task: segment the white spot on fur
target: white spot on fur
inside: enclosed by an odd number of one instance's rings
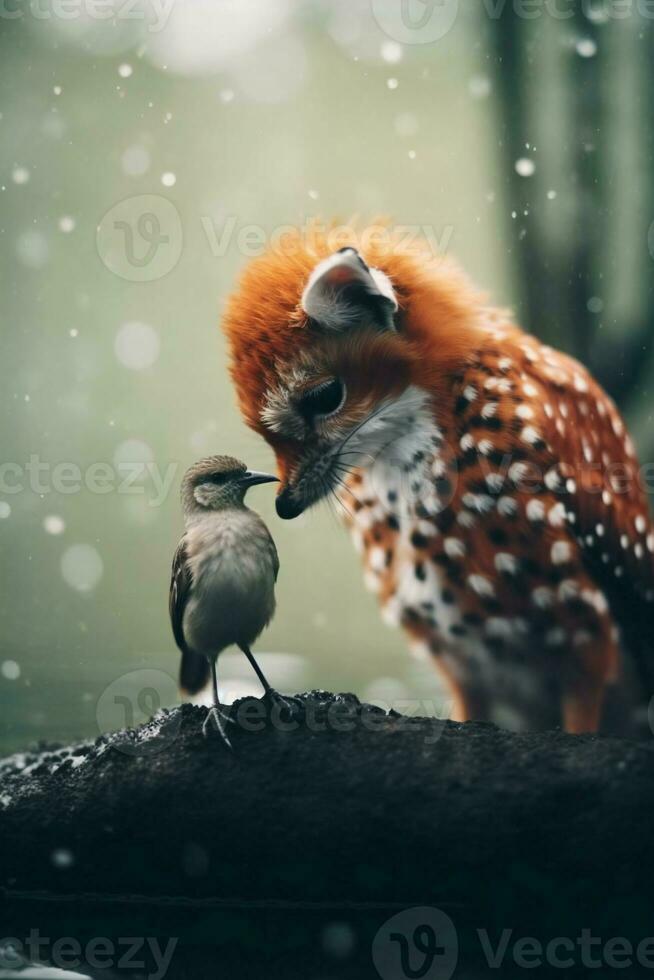
[[[535,427],[531,426],[526,426],[522,431],[521,436],[522,440],[528,444],[533,445],[538,442],[541,437],[538,431]]]
[[[514,516],[518,510],[518,505],[516,500],[508,496],[503,496],[498,499],[497,506],[497,510],[502,516],[509,517]]]
[[[551,559],[554,564],[563,564],[569,562],[571,558],[571,549],[570,544],[566,541],[560,540],[553,543],[551,550]]]
[[[567,579],[560,583],[558,590],[559,598],[563,601],[569,601],[578,598],[580,594],[580,587],[578,581],[571,579]]]
[[[486,475],[485,480],[488,487],[491,491],[498,492],[501,490],[504,484],[504,477],[498,473],[490,473]]]
[[[485,624],[486,633],[490,636],[498,638],[507,639],[511,637],[514,633],[513,625],[510,620],[502,617],[490,617]]]
[[[551,606],[554,598],[553,593],[551,588],[545,586],[541,586],[534,589],[532,593],[532,600],[534,604],[540,608],[547,608]]]
[[[511,465],[508,472],[509,477],[515,485],[519,485],[526,478],[529,473],[529,468],[527,464],[523,462],[516,462]]]
[[[549,523],[554,527],[560,527],[564,525],[566,517],[566,513],[565,506],[560,501],[550,509],[548,516]]]
[[[457,521],[459,524],[461,526],[468,529],[473,527],[476,523],[476,517],[469,511],[465,510],[460,512],[457,516]]]
[[[443,543],[444,549],[447,555],[452,558],[461,557],[467,552],[463,541],[457,538],[449,537],[444,539]]]
[[[555,466],[549,470],[547,472],[544,479],[545,485],[549,490],[554,491],[559,490],[561,483],[561,479]]]
[[[481,514],[486,513],[493,509],[494,504],[494,500],[490,495],[467,493],[462,496],[462,504],[468,509],[476,511]]]
[[[546,632],[545,637],[545,643],[549,646],[562,646],[566,641],[566,633],[564,629],[560,627],[554,627]]]
[[[518,563],[516,558],[512,554],[504,552],[500,552],[495,555],[494,562],[495,566],[498,571],[510,574],[516,574],[518,567]]]
[[[494,587],[491,581],[485,576],[478,574],[471,574],[467,580],[469,585],[479,596],[486,597],[492,597],[495,593]]]
[[[529,520],[534,521],[540,521],[544,520],[545,514],[545,508],[543,502],[537,499],[533,499],[528,502],[526,509],[526,513]]]

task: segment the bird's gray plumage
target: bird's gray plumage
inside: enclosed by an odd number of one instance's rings
[[[244,465],[228,457],[212,457],[197,464],[188,471],[181,488],[187,528],[174,555],[169,600],[169,608],[174,638],[182,654],[180,684],[187,693],[195,693],[203,687],[208,679],[210,663],[227,647],[234,644],[242,648],[249,648],[272,618],[275,608],[274,588],[279,568],[279,560],[273,540],[263,520],[243,503],[246,486],[272,478],[264,474],[251,474]]]

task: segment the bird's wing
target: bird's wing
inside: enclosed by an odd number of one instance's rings
[[[187,645],[183,629],[183,619],[192,581],[186,553],[186,539],[184,535],[177,548],[173,559],[169,598],[169,612],[175,641],[182,654],[179,680],[181,689],[188,694],[195,694],[206,685],[209,675],[209,664],[206,657],[191,650]]]
[[[273,563],[275,583],[277,580],[280,567],[280,563],[278,553],[273,539],[268,530],[268,537]]]
[[[185,535],[180,541],[173,558],[169,597],[169,611],[174,637],[177,645],[183,653],[187,648],[183,628],[183,618],[191,584],[191,575],[187,564],[186,543]]]

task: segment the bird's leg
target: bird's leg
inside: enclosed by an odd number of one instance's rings
[[[273,688],[268,681],[260,668],[248,646],[244,645],[239,645],[241,650],[246,656],[263,687],[265,692],[264,697],[272,703],[275,703],[289,712],[291,716],[294,714],[294,709],[302,707],[300,699],[293,697],[286,697],[282,695]]]
[[[214,724],[225,744],[231,749],[232,745],[226,731],[227,724],[233,720],[227,713],[223,711],[219,701],[218,692],[216,660],[212,658],[211,663],[212,676],[213,706],[209,711],[203,725],[203,734],[207,737]]]

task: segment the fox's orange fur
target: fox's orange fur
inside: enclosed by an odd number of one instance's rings
[[[339,451],[376,409],[412,390],[429,397],[430,449],[412,449],[412,462],[404,469],[432,481],[441,506],[426,512],[423,497],[406,506],[401,523],[388,485],[378,492],[366,478],[364,465],[349,474],[351,524],[362,549],[369,578],[383,606],[398,605],[398,619],[410,637],[432,655],[451,686],[461,717],[488,718],[494,691],[466,671],[480,647],[501,668],[507,656],[517,677],[527,648],[533,653],[529,670],[542,681],[561,682],[560,707],[568,731],[594,730],[598,725],[606,686],[616,680],[619,662],[619,630],[633,638],[636,647],[650,622],[654,603],[654,531],[637,477],[637,461],[617,408],[579,363],[538,343],[513,324],[507,314],[488,305],[457,265],[386,231],[376,237],[353,231],[335,245],[330,231],[286,234],[282,242],[246,268],[222,320],[231,353],[231,372],[246,422],[275,449],[283,492],[313,460]],[[316,266],[346,244],[356,249],[368,267],[387,275],[399,306],[389,330],[363,324],[330,330],[308,321],[300,298]],[[347,396],[334,414],[333,430],[308,426],[299,436],[265,423],[266,400],[283,382],[288,396],[293,399],[308,386],[339,380]],[[537,466],[550,481],[528,491],[503,467],[502,459]],[[630,488],[621,495],[613,488],[609,465],[619,462],[631,476]],[[286,376],[299,368],[289,396]],[[605,469],[598,473],[593,460],[601,459]],[[401,415],[418,431],[413,415]]]
[[[303,288],[315,265],[334,251],[329,232],[313,232],[309,237],[298,232],[286,235],[282,243],[248,265],[226,307],[223,324],[232,352],[231,371],[245,419],[256,430],[262,431],[259,396],[262,390],[275,380],[275,364],[288,364],[302,348],[309,349],[313,341],[306,317],[299,303]],[[352,232],[349,237],[339,239],[339,244],[357,247],[368,264],[385,272],[393,283],[400,306],[398,317],[401,334],[412,341],[412,369],[419,372],[414,382],[432,390],[437,387],[440,379],[466,358],[470,350],[479,346],[481,327],[476,325],[485,311],[485,297],[479,293],[455,263],[413,243],[409,245],[389,231],[363,246],[365,235]],[[400,343],[396,335],[384,335],[376,340],[382,349],[387,344],[397,355],[407,358],[406,341]],[[381,357],[374,370],[383,372]]]

